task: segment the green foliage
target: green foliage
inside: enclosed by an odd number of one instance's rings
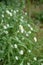
[[[39,48],[38,40],[36,34],[36,33],[38,30],[36,26],[34,25],[33,20],[29,19],[28,21],[27,18],[27,12],[24,12],[23,9],[25,6],[24,4],[26,3],[22,0],[23,1],[18,0],[14,1],[16,0],[9,0],[11,1],[8,0],[8,5],[7,7],[4,3],[0,3],[0,65],[40,65],[43,60],[43,56],[42,58],[38,58],[42,56],[41,55],[40,52],[38,48]]]

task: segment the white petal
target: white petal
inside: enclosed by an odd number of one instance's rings
[[[17,44],[14,44],[14,48],[17,48]]]
[[[22,55],[24,54],[24,51],[22,50],[20,50],[19,54]]]
[[[37,59],[35,56],[34,58],[35,62]]]
[[[4,27],[3,25],[4,29],[7,29],[7,26],[4,25]]]
[[[19,27],[21,31],[22,34],[24,31],[24,29],[22,25],[19,25]]]
[[[35,37],[34,36],[34,41],[37,42],[37,38]]]
[[[29,54],[31,51],[32,50],[28,50]]]
[[[18,60],[18,56],[15,56],[15,59]]]
[[[30,65],[29,61],[27,64],[28,65]]]

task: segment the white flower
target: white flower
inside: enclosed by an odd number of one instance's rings
[[[33,31],[33,29],[34,28],[30,27],[31,31]]]
[[[18,60],[18,56],[15,56],[15,59]]]
[[[31,53],[31,50],[28,50],[29,53]]]
[[[4,24],[3,28],[6,29],[9,27],[9,24],[5,25]]]
[[[31,27],[29,23],[28,26],[29,27]]]
[[[24,37],[22,37],[22,40],[24,40]]]
[[[14,44],[14,48],[17,48],[17,44]]]
[[[28,31],[29,34],[31,34],[31,31]]]
[[[32,32],[33,30],[33,29],[29,23],[28,26],[29,27]]]
[[[36,57],[33,58],[36,62],[37,58]]]
[[[22,25],[19,25],[19,27],[21,31],[22,34],[24,31],[24,29]]]
[[[20,19],[21,22],[24,22],[23,19]]]
[[[7,26],[6,25],[3,26],[5,30],[6,28],[7,30]]]
[[[10,13],[10,16],[12,16],[12,13]]]
[[[7,10],[6,11],[9,15],[9,10]]]
[[[19,54],[22,55],[24,54],[24,51],[22,50],[20,50]]]
[[[16,12],[19,12],[19,10],[16,10]]]
[[[28,65],[30,65],[29,61],[27,64]]]
[[[27,32],[26,34],[27,38],[29,35]]]
[[[8,10],[6,10],[6,13],[10,15],[11,17],[12,15],[12,13]]]
[[[37,42],[37,38],[35,37],[34,36],[34,41]]]
[[[21,16],[21,20],[22,19],[25,17]]]
[[[5,10],[7,11],[5,12],[9,14],[9,10]]]
[[[14,9],[14,14],[16,14],[16,11]]]
[[[13,48],[13,45],[10,46]]]
[[[27,15],[27,12],[25,12],[25,15]]]
[[[13,9],[11,9],[11,12],[13,12]]]
[[[19,30],[16,32],[19,33]]]
[[[9,24],[7,24],[7,27],[9,27]]]
[[[3,17],[4,17],[3,13],[2,16]]]
[[[8,34],[8,31],[4,31],[5,34]]]

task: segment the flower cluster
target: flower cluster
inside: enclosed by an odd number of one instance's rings
[[[5,9],[4,13],[0,15],[2,16],[0,20],[1,21],[0,24],[0,52],[1,56],[0,59],[4,58],[2,59],[4,60],[5,58],[4,64],[2,65],[33,65],[34,62],[34,65],[40,65],[39,62],[39,60],[37,58],[38,55],[36,54],[37,52],[37,46],[38,48],[37,43],[38,41],[34,31],[35,27],[33,29],[33,25],[32,24],[28,22],[26,16],[27,18],[27,14],[26,11],[24,15],[23,12],[24,11],[17,10],[19,9],[15,10],[11,8],[11,9],[10,11],[7,7],[7,9]],[[42,63],[41,65],[43,65]],[[1,52],[2,51],[4,52]]]

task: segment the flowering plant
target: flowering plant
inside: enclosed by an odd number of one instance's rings
[[[40,65],[41,64],[42,65],[41,60],[43,60],[38,58],[39,56],[38,52],[39,54],[38,46],[39,48],[38,41],[36,34],[37,30],[35,26],[32,22],[32,20],[27,20],[27,12],[24,12],[22,9],[21,7],[21,9],[17,8],[18,9],[14,8],[13,8],[9,6],[7,8],[4,4],[4,9],[1,5],[0,10],[0,65]]]

